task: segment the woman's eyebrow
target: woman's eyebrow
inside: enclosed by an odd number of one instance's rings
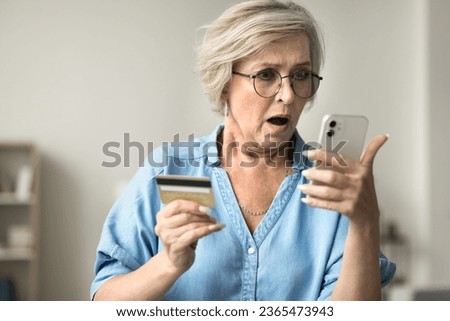
[[[312,65],[313,64],[309,61],[306,61],[295,65],[295,67],[311,67]]]
[[[250,68],[253,70],[261,70],[267,68],[271,68],[278,69],[282,67],[283,65],[278,63],[262,62],[261,63],[257,63]],[[306,67],[311,67],[311,65],[312,65],[310,61],[304,61],[306,62],[301,62],[297,63],[290,68],[291,69],[293,69],[301,67],[305,68]]]

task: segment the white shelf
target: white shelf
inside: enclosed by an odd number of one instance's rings
[[[24,142],[0,142],[0,241],[4,242],[0,244],[0,274],[6,274],[14,280],[17,300],[39,300],[39,261],[40,257],[39,240],[40,211],[39,207],[40,193],[40,176],[41,168],[40,155],[33,144]]]
[[[33,250],[29,248],[0,248],[0,261],[30,261],[34,259],[35,255]]]
[[[33,205],[34,199],[33,195],[26,199],[19,199],[14,192],[3,192],[1,193],[0,194],[0,206],[2,205],[6,205],[10,206],[13,205],[26,206]]]

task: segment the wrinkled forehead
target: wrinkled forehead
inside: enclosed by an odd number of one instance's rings
[[[300,66],[309,67],[312,65],[310,53],[309,39],[304,35],[297,35],[284,38],[271,42],[259,49],[256,53],[238,60],[233,64],[234,68],[246,67],[252,69],[266,67],[271,67],[276,68]]]

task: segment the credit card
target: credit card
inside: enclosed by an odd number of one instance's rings
[[[209,177],[199,177],[176,175],[159,175],[155,177],[163,204],[167,204],[174,200],[180,199],[191,200],[208,207],[214,207],[215,205],[211,182]]]

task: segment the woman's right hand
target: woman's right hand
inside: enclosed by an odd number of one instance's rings
[[[207,207],[202,206],[198,203],[186,200],[175,200],[170,203],[157,214],[157,223],[155,227],[156,234],[162,241],[164,245],[164,250],[175,272],[181,274],[188,270],[194,262],[195,258],[195,248],[199,239],[220,230],[224,228],[225,224],[218,224],[215,218],[210,216],[211,210]]]

